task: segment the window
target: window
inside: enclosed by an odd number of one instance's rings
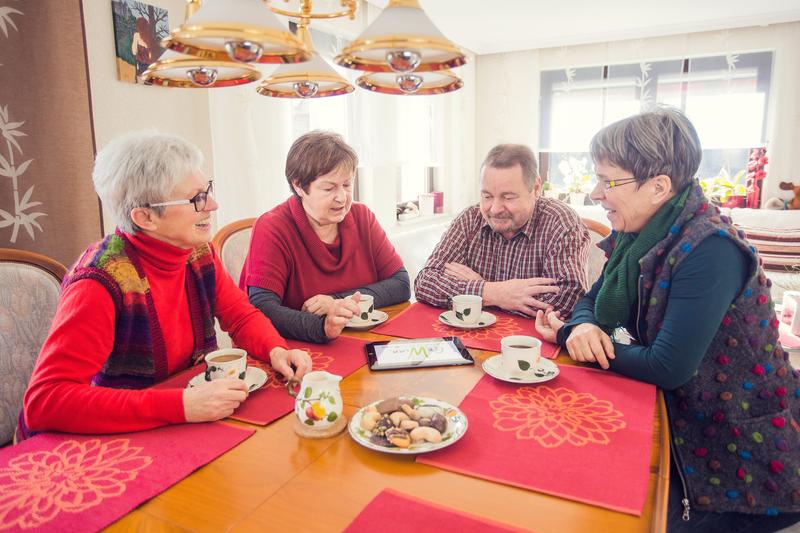
[[[555,189],[563,189],[574,180],[571,169],[584,158],[591,163],[588,148],[591,138],[600,128],[657,104],[667,104],[683,110],[695,125],[703,147],[703,159],[697,175],[702,179],[724,173],[734,176],[746,166],[750,148],[764,146],[767,140],[767,113],[772,64],[772,51],[707,57],[669,60],[545,71],[541,72],[540,157],[542,174]]]

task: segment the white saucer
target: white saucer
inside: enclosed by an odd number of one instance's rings
[[[555,362],[542,358],[538,367],[530,376],[521,377],[511,376],[504,371],[501,366],[502,356],[498,354],[487,359],[483,362],[482,367],[485,372],[494,378],[511,383],[524,384],[532,384],[550,381],[559,375],[559,369]]]
[[[388,320],[389,317],[387,313],[375,309],[369,319],[365,321],[352,319],[347,322],[346,327],[353,329],[368,329],[381,324]]]
[[[465,324],[456,318],[454,311],[450,310],[439,314],[439,321],[449,326],[464,329],[477,329],[492,326],[497,320],[496,316],[486,311],[482,311],[480,318],[475,324]]]
[[[266,372],[260,368],[248,365],[246,373],[245,382],[248,387],[248,392],[252,392],[264,386],[268,380],[268,376]],[[194,387],[206,382],[205,381],[205,373],[202,372],[190,380],[187,387]]]

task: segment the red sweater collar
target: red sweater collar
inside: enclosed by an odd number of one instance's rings
[[[340,247],[340,252],[337,257],[333,251],[337,249],[336,242],[331,246],[323,242],[313,229],[304,209],[300,198],[293,196],[284,205],[289,207],[283,214],[291,219],[297,229],[310,257],[317,263],[321,270],[331,273],[335,272],[354,254],[358,240],[358,233],[352,210],[348,212],[343,221],[338,224],[338,235],[337,239]]]
[[[150,265],[155,268],[166,272],[184,269],[192,249],[186,249],[180,248],[150,236],[138,232],[133,234],[125,233],[124,235],[137,252],[141,261]]]

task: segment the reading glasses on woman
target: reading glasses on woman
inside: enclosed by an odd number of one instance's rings
[[[207,202],[208,196],[213,194],[213,180],[208,181],[208,188],[204,191],[198,193],[190,199],[175,200],[155,203],[148,203],[143,206],[148,208],[175,205],[193,204],[196,212],[200,212],[204,210]]]
[[[607,181],[603,180],[598,180],[598,184],[601,185],[604,191],[608,191],[616,187],[637,181],[636,177],[616,180],[611,180]]]

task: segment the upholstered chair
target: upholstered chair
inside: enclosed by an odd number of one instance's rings
[[[37,357],[50,328],[60,296],[60,283],[67,270],[60,263],[39,254],[17,250],[0,248],[0,446],[9,443],[12,439],[21,407],[23,395],[26,389]]]
[[[587,272],[589,284],[588,290],[597,280],[601,274],[607,259],[603,251],[597,247],[597,243],[599,242],[610,234],[610,228],[597,221],[586,218],[581,219],[589,231],[591,241],[589,251],[587,265]]]
[[[242,268],[248,252],[255,218],[247,218],[230,223],[219,230],[214,237],[212,242],[226,271],[230,274],[236,284],[238,284]],[[233,346],[228,334],[221,330],[217,321],[216,328],[217,341],[220,348]]]

